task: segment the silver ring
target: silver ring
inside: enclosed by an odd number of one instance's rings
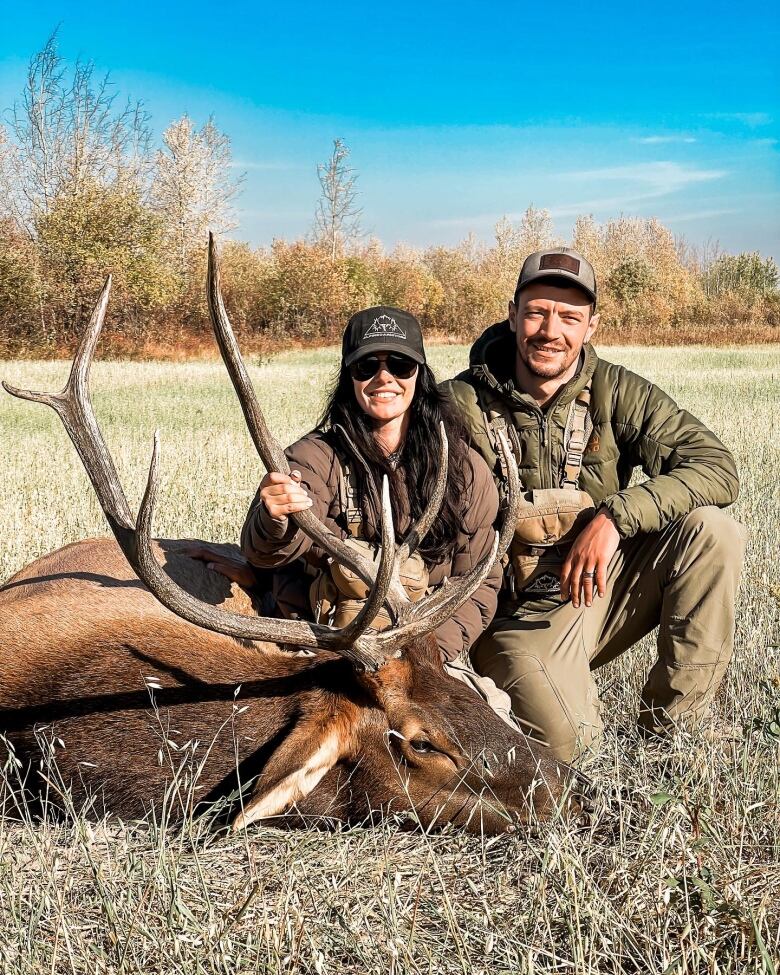
[[[593,570],[591,571],[584,571],[582,572],[582,576],[587,578],[591,578],[595,577],[597,571]]]

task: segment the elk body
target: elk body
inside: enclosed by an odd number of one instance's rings
[[[395,543],[386,484],[380,555],[375,564],[357,554],[306,511],[295,520],[332,558],[343,560],[372,587],[363,611],[344,629],[257,616],[248,593],[188,555],[187,541],[151,541],[151,526],[157,475],[157,442],[145,497],[135,523],[90,405],[87,376],[108,300],[108,281],[77,352],[66,389],[56,396],[6,388],[15,395],[49,404],[58,412],[85,465],[115,538],[81,541],[35,561],[0,588],[0,728],[12,757],[5,766],[16,769],[30,795],[60,804],[70,795],[76,807],[134,817],[163,809],[174,818],[230,797],[234,827],[272,818],[285,823],[330,819],[352,822],[392,812],[426,825],[450,822],[491,833],[503,831],[515,821],[554,810],[567,788],[571,772],[502,720],[465,685],[444,673],[432,632],[478,586],[511,537],[519,488],[509,445],[503,444],[512,479],[509,508],[491,553],[466,577],[449,581],[413,605],[406,597],[397,571],[431,526],[441,504],[443,479],[435,487],[428,507],[401,545]],[[235,342],[220,295],[215,249],[210,243],[209,304],[218,341],[258,451],[268,468],[287,472],[285,456],[267,430]],[[390,629],[374,634],[369,625],[384,604],[395,621]],[[442,437],[442,470],[446,469],[446,439]]]

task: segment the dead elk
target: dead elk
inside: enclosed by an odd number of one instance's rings
[[[110,279],[104,288],[76,354],[66,388],[58,395],[5,388],[11,393],[56,409],[84,464],[115,538],[90,540],[67,546],[30,564],[0,589],[0,729],[12,754],[9,764],[27,771],[26,788],[54,797],[67,788],[76,806],[135,818],[164,803],[174,818],[231,795],[237,804],[234,827],[283,815],[286,822],[328,818],[352,822],[391,812],[427,825],[450,822],[490,834],[558,807],[572,774],[504,722],[466,686],[444,673],[432,633],[476,588],[510,541],[519,487],[509,444],[501,444],[512,479],[509,505],[491,553],[465,577],[449,580],[417,603],[410,603],[399,581],[399,567],[424,537],[441,505],[446,467],[446,438],[442,437],[442,474],[426,510],[401,543],[395,543],[387,485],[383,489],[382,541],[378,563],[362,558],[307,511],[294,517],[326,554],[351,566],[372,588],[361,613],[344,629],[254,615],[247,593],[187,556],[184,541],[152,541],[151,532],[158,468],[157,437],[144,498],[135,524],[112,460],[94,416],[88,389],[89,368],[107,307]],[[218,342],[260,457],[268,468],[287,471],[285,455],[268,431],[222,303],[214,243],[209,242],[209,306]],[[374,633],[369,626],[383,604],[394,618],[392,628]],[[53,781],[42,748],[56,761],[58,779]]]

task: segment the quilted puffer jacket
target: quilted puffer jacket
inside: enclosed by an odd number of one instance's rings
[[[514,425],[521,441],[520,474],[526,490],[560,487],[564,455],[563,437],[570,406],[577,394],[591,380],[590,413],[594,426],[586,448],[579,483],[597,505],[609,509],[623,538],[642,532],[656,532],[700,505],[729,506],[738,496],[738,478],[732,454],[700,420],[677,406],[673,399],[652,383],[625,368],[599,358],[590,343],[584,347],[579,371],[542,410],[531,397],[514,387],[515,339],[506,321],[488,328],[471,349],[469,368],[444,384],[461,408],[474,447],[481,453],[498,480],[501,472],[486,419],[492,411]],[[629,486],[634,468],[641,467],[648,480]]]

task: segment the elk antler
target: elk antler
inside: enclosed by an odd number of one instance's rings
[[[219,262],[215,237],[209,232],[207,286],[208,304],[212,325],[222,357],[237,395],[249,432],[257,451],[267,470],[289,475],[290,468],[283,450],[270,431],[258,403],[254,388],[243,361],[221,294]],[[291,517],[311,539],[340,564],[346,565],[360,577],[365,584],[372,585],[377,568],[373,562],[347,545],[309,510],[293,513]],[[395,572],[388,591],[388,601],[395,616],[399,616],[407,601],[405,592]]]
[[[19,389],[4,381],[2,385],[7,392],[16,397],[50,406],[57,412],[71,439],[88,474],[105,513],[123,551],[126,555],[133,550],[133,519],[112,459],[99,430],[91,404],[88,385],[91,362],[106,312],[112,280],[109,274],[102,289],[88,324],[80,340],[65,387],[58,395]]]
[[[444,424],[441,420],[439,425],[440,443],[440,451],[437,480],[432,494],[426,507],[418,521],[414,524],[407,534],[404,543],[400,545],[396,554],[395,570],[398,572],[403,563],[415,552],[433,525],[442,506],[446,487],[446,475],[448,468],[448,442]]]
[[[504,432],[499,430],[498,441],[507,474],[508,485],[506,507],[500,530],[496,535],[491,551],[475,566],[467,576],[444,580],[437,590],[413,604],[406,623],[400,626],[379,633],[373,639],[382,646],[388,654],[412,639],[438,627],[452,615],[480,585],[489,572],[496,559],[502,559],[512,540],[519,515],[522,499],[518,469],[513,452]],[[478,577],[480,582],[473,583],[474,577]],[[515,441],[517,436],[512,429]]]
[[[357,554],[307,511],[293,515],[300,528],[335,559],[351,567],[370,587],[369,596],[357,617],[341,630],[299,620],[283,620],[246,616],[215,608],[180,588],[157,562],[152,541],[152,524],[159,468],[159,437],[157,433],[146,487],[136,526],[93,410],[88,387],[89,370],[104,319],[111,285],[108,277],[75,354],[68,382],[59,395],[21,390],[3,382],[4,388],[12,395],[48,405],[57,412],[82,461],[111,528],[130,565],[156,598],[175,614],[195,624],[233,637],[335,651],[358,665],[375,671],[388,657],[397,656],[404,642],[435,629],[477,589],[491,568],[497,553],[504,553],[514,528],[519,500],[516,465],[506,442],[500,441],[510,475],[510,502],[507,516],[490,552],[466,576],[445,583],[440,590],[413,606],[400,583],[399,568],[419,544],[435,520],[443,500],[446,479],[447,439],[442,425],[439,476],[431,498],[420,519],[411,528],[403,545],[393,545],[394,533],[387,478],[383,480],[381,525],[382,539],[379,565]],[[215,332],[256,448],[269,469],[289,472],[284,453],[269,432],[244,365],[221,297],[215,243],[209,236],[209,304]],[[386,604],[399,624],[379,634],[367,632],[380,607]]]
[[[364,634],[374,617],[362,612],[347,629],[341,631],[303,621],[250,617],[216,608],[195,598],[177,585],[158,563],[153,549],[151,527],[157,488],[159,461],[159,437],[156,433],[147,485],[135,525],[114,464],[94,414],[88,384],[91,363],[105,316],[111,284],[110,276],[106,281],[75,354],[69,378],[61,393],[55,394],[19,389],[5,382],[3,386],[11,395],[50,406],[59,416],[82,461],[112,531],[132,568],[159,601],[177,615],[199,626],[239,638],[336,651],[356,664],[374,670],[383,663],[387,655],[380,654]],[[371,609],[384,601],[393,563],[393,531],[388,492],[386,488],[382,525],[384,548],[378,569],[371,564],[378,581],[372,588]]]

